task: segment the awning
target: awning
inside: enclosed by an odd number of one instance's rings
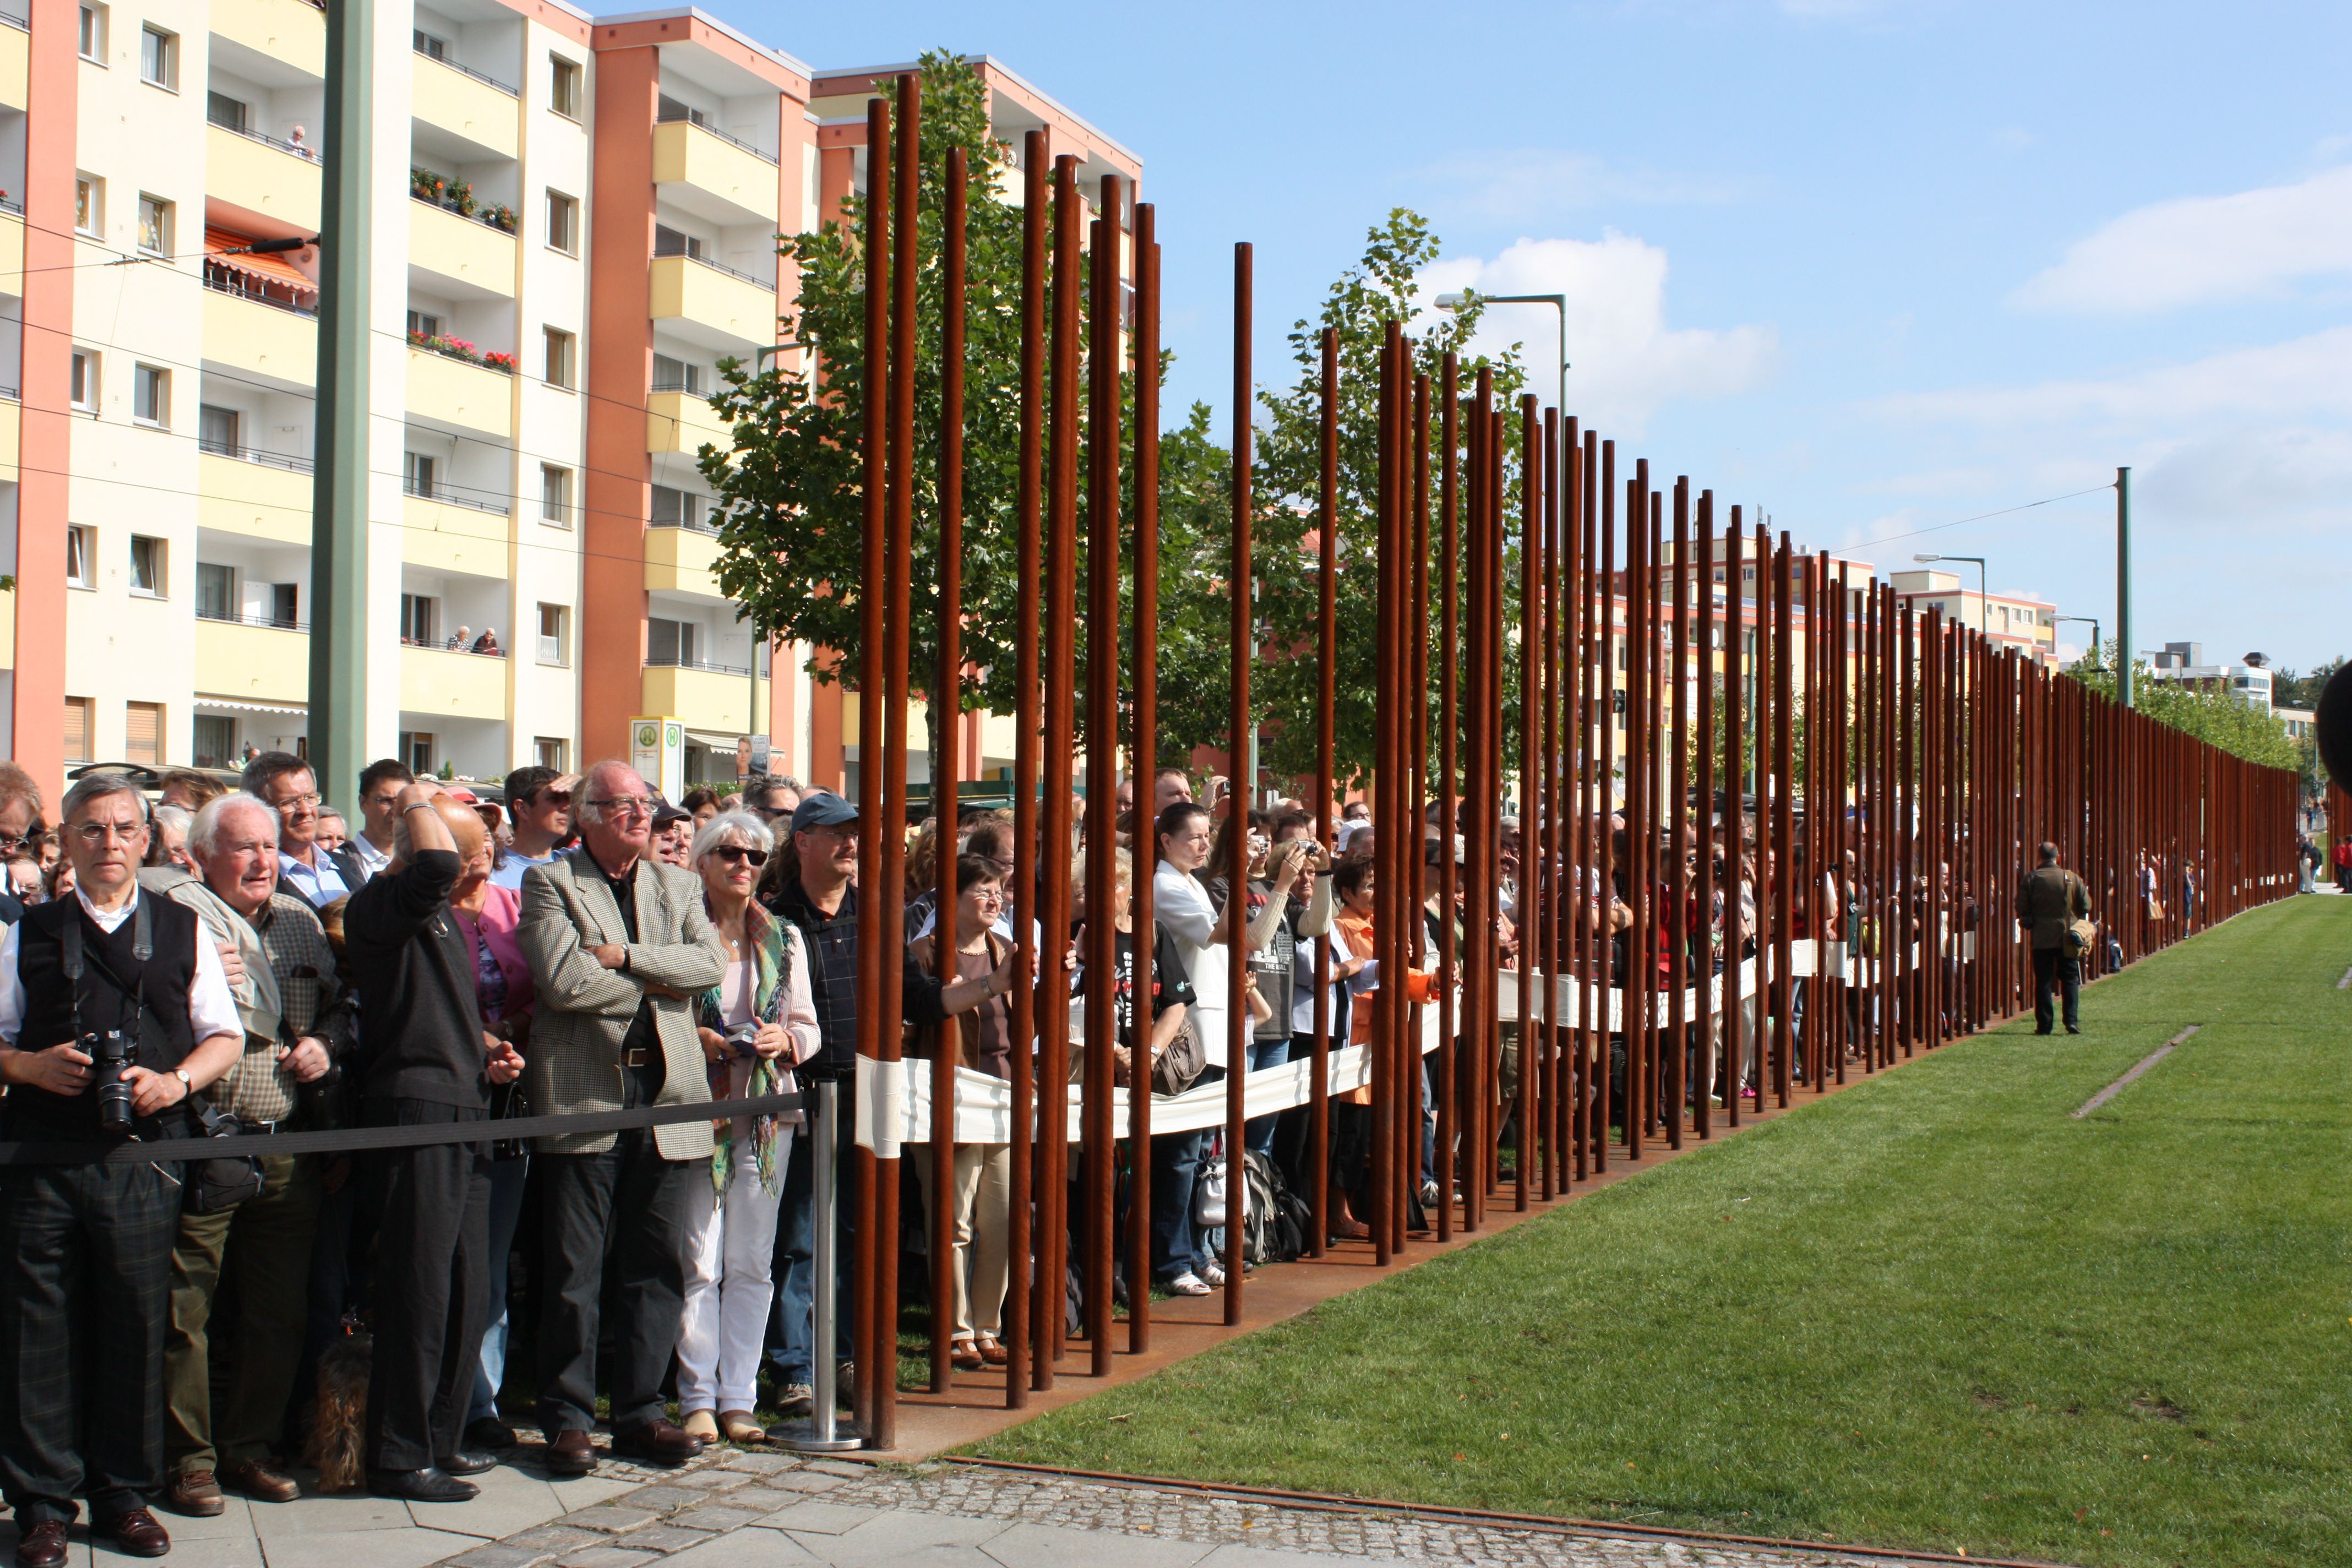
[[[732,753],[736,748],[740,737],[688,730],[684,732],[686,742],[709,749]]]
[[[289,262],[281,253],[228,255],[224,253],[255,243],[250,237],[208,225],[205,231],[205,247],[207,258],[243,272],[261,281],[311,293],[316,293],[319,284]]]
[[[197,695],[193,700],[194,706],[200,709],[212,709],[307,718],[307,707],[253,703]]]

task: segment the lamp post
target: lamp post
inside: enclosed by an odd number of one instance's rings
[[[2094,668],[2103,668],[2103,646],[2101,640],[2101,622],[2095,617],[2066,616],[2053,616],[2053,624],[2077,623],[2090,625],[2093,628],[2093,640],[2090,651],[2091,664]]]
[[[1565,418],[1566,373],[1570,367],[1566,356],[1566,297],[1564,293],[1506,295],[1479,293],[1475,297],[1481,304],[1550,304],[1559,313],[1559,357],[1557,407]],[[1472,294],[1465,292],[1449,292],[1438,296],[1434,301],[1436,309],[1455,313],[1471,301]]]
[[[1987,580],[1985,559],[1980,557],[1927,554],[1915,554],[1915,562],[1922,563],[1962,563],[1977,564],[1979,574],[1979,636],[1989,635],[1989,593],[1986,585]]]

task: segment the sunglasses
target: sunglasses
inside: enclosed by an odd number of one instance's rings
[[[730,864],[746,861],[753,868],[762,868],[769,858],[767,851],[734,845],[723,845],[715,847],[709,853]]]

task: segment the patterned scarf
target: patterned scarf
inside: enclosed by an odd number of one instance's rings
[[[761,1023],[780,1023],[789,997],[791,948],[800,941],[799,931],[788,923],[772,918],[755,902],[747,907],[746,922],[755,956],[754,1020]],[[778,1117],[771,1114],[751,1118],[751,1153],[762,1193],[772,1197],[780,1196],[782,1175],[776,1158]],[[730,1179],[734,1162],[732,1118],[719,1118],[713,1122],[714,1147],[709,1173],[722,1204]],[[794,1080],[791,1068],[767,1058],[755,1058],[747,1091],[753,1098],[791,1091]],[[702,1026],[725,1034],[723,980],[702,995],[698,1008]],[[714,1100],[727,1098],[733,1059],[724,1057],[708,1068]]]

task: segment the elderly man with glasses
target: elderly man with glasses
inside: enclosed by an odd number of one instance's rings
[[[588,770],[577,814],[583,840],[580,852],[530,869],[523,879],[520,942],[539,991],[533,1049],[525,1081],[533,1109],[545,1115],[709,1101],[705,1058],[695,1028],[694,1001],[724,975],[727,950],[706,913],[700,879],[690,870],[661,863],[648,851],[657,798],[637,772],[615,761]],[[667,1418],[662,1385],[681,1331],[692,1184],[707,1181],[714,1143],[709,1121],[701,1119],[649,1128],[540,1139],[535,1156],[543,1181],[545,1258],[539,1388],[551,1473],[574,1477],[593,1470],[600,1309],[608,1249],[617,1279],[610,1407],[613,1457],[674,1466],[694,1456],[701,1443]]]
[[[309,763],[284,751],[257,754],[244,768],[238,788],[263,800],[278,813],[280,826],[278,851],[280,882],[319,910],[354,890],[332,858],[318,843],[320,804],[315,773]]]

